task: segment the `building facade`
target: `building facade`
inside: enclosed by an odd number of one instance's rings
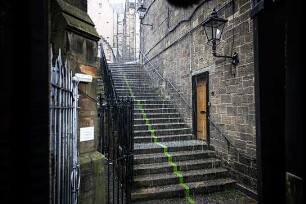
[[[251,0],[241,1],[203,1],[187,8],[178,8],[171,5],[166,1],[145,0],[144,5],[147,9],[142,21],[153,25],[153,29],[141,25],[141,51],[145,56],[141,56],[144,68],[154,65],[164,79],[174,84],[180,94],[191,108],[192,125],[195,138],[206,140],[217,151],[225,166],[229,169],[232,177],[238,182],[240,187],[256,194],[257,186],[255,106],[254,83],[253,25],[250,16],[252,5]],[[221,40],[217,44],[217,54],[232,56],[234,52],[238,53],[239,62],[235,67],[230,59],[213,57],[212,52],[212,45],[208,40],[201,24],[210,16],[215,7],[219,17],[227,20]],[[176,101],[173,91],[164,86],[164,94],[169,98]]]
[[[123,61],[134,61],[138,59],[139,57],[139,44],[138,46],[139,38],[139,22],[138,13],[136,12],[138,4],[136,1],[126,0],[125,4],[125,8],[123,22],[123,37],[122,44],[123,50],[122,57]]]
[[[87,13],[87,8],[86,1],[81,0],[77,1],[51,0],[51,27],[50,40],[52,44],[53,52],[55,56],[59,54],[59,48],[61,51],[63,61],[67,60],[69,62],[73,77],[77,73],[89,75],[93,78],[91,83],[79,83],[78,88],[79,95],[77,117],[78,128],[77,126],[78,137],[77,141],[78,157],[80,165],[80,182],[79,203],[99,203],[103,202],[104,196],[104,188],[102,184],[102,177],[100,176],[103,172],[104,156],[98,151],[99,135],[99,123],[97,109],[97,79],[99,66],[99,62],[97,57],[98,51],[98,42],[100,38],[94,26],[93,22]],[[91,130],[89,139],[83,139],[81,131],[90,129]]]
[[[88,3],[88,15],[90,16],[94,23],[97,31],[101,37],[101,39],[99,43],[103,44],[105,49],[105,54],[108,58],[108,62],[112,63],[116,60],[112,57],[117,55],[118,45],[118,14],[113,8],[109,1],[110,0],[89,0]],[[101,40],[104,39],[103,41]]]

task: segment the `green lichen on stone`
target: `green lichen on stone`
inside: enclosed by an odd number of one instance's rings
[[[69,26],[76,29],[84,32],[90,34],[99,38],[99,35],[96,30],[94,26],[87,23],[67,14],[63,13],[63,15],[68,25]]]
[[[88,171],[90,170],[90,164],[91,160],[89,156],[87,155],[89,154],[81,154],[79,157],[80,166],[81,170],[81,172]]]
[[[92,153],[91,152],[90,156],[93,162],[94,168],[96,171],[94,172],[99,173],[105,172],[104,171],[104,164],[105,156],[100,153],[96,151]]]
[[[106,184],[104,172],[105,174],[105,165],[104,161],[105,159],[104,155],[103,155],[97,151],[96,151],[88,153],[82,154],[79,157],[81,173],[81,189],[82,189],[86,188],[84,192],[81,191],[79,197],[79,203],[84,204],[93,204],[91,203],[99,204],[104,203],[106,194],[105,189],[105,182]],[[86,189],[89,189],[89,190],[86,191]]]

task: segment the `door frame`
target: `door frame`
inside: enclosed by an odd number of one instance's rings
[[[192,117],[193,125],[193,131],[195,135],[196,139],[197,137],[197,90],[196,85],[198,77],[199,78],[205,78],[206,82],[206,105],[207,109],[206,114],[206,123],[207,139],[206,141],[208,146],[210,146],[210,124],[209,119],[208,119],[210,115],[209,110],[209,72],[207,71],[200,73],[192,76],[192,104],[193,104],[192,108],[193,112]]]

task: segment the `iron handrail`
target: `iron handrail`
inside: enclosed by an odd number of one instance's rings
[[[221,128],[218,128],[216,124],[212,122],[211,118],[208,115],[207,117],[210,122],[220,133],[230,146],[232,146],[237,153],[245,159],[251,161],[256,161],[256,158],[250,156],[246,154],[244,154],[240,151],[239,150],[229,139],[220,129]]]
[[[248,155],[244,154],[240,151],[238,149],[228,138],[216,125],[216,124],[212,122],[211,118],[208,115],[207,117],[210,122],[220,133],[223,137],[228,143],[229,144],[237,151],[239,155],[248,160],[252,161],[256,161],[256,158],[252,157]],[[168,82],[172,87],[179,95],[183,100],[189,108],[193,108],[192,107],[185,99],[177,90],[171,82],[171,81],[164,79],[162,76],[155,67],[141,50],[138,51],[141,53],[141,54],[151,66],[161,79]]]
[[[118,96],[115,89],[113,81],[111,72],[108,66],[108,65],[103,48],[101,45],[100,51],[101,55],[100,60],[100,66],[101,70],[103,73],[104,84],[106,89],[105,94],[106,96],[111,97],[118,98]]]
[[[178,93],[180,97],[185,103],[188,107],[188,108],[192,109],[192,107],[186,100],[179,92],[176,88],[172,83],[171,81],[166,79],[163,77],[162,76],[155,67],[146,56],[140,49],[139,51],[143,57],[147,60],[147,64],[148,62],[154,70],[162,80],[168,82],[174,90]]]

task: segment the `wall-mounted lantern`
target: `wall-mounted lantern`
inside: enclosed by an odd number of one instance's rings
[[[142,0],[140,7],[136,10],[140,13],[139,14],[140,24],[143,25],[147,26],[151,26],[152,29],[153,27],[153,25],[151,24],[147,24],[142,22],[142,18],[143,19],[146,12],[147,8],[144,7],[143,2]]]
[[[145,8],[143,4],[142,2],[140,6],[137,10],[139,13],[139,19],[141,19],[141,21],[144,17],[145,13],[147,9],[148,8]]]
[[[216,44],[221,38],[224,27],[227,20],[222,18],[218,17],[217,12],[214,8],[213,11],[209,17],[201,24],[204,28],[208,41],[211,41],[212,43],[212,52],[213,56],[217,57],[228,58],[232,59],[232,63],[233,65],[237,65],[239,62],[238,54],[236,52],[232,55],[234,56],[220,55],[219,56],[216,52]]]

